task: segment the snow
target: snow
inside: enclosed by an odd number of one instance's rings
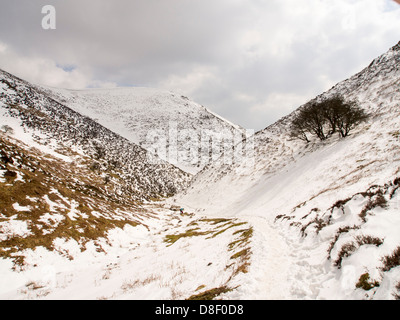
[[[288,136],[290,115],[255,135],[256,157],[254,164],[250,166],[245,163],[237,163],[227,167],[217,162],[196,176],[190,188],[170,200],[196,212],[210,216],[235,217],[253,222],[255,233],[252,247],[257,256],[256,263],[271,267],[266,270],[253,268],[246,279],[255,283],[242,295],[238,294],[245,286],[240,286],[234,298],[255,297],[249,292],[257,292],[265,283],[272,282],[271,290],[277,292],[284,283],[283,297],[290,299],[352,299],[393,298],[394,287],[400,280],[388,282],[388,278],[393,279],[392,272],[384,273],[380,272],[382,258],[392,253],[400,243],[398,232],[399,224],[399,199],[397,194],[390,200],[388,194],[384,195],[388,203],[388,208],[374,208],[368,214],[364,224],[358,216],[369,200],[360,194],[373,185],[383,186],[393,181],[400,173],[399,140],[396,131],[399,127],[398,91],[392,91],[399,83],[399,73],[393,61],[389,61],[393,55],[389,54],[380,59],[384,63],[339,84],[323,95],[328,96],[338,91],[351,99],[357,98],[363,108],[373,113],[372,120],[360,126],[344,140],[335,136],[324,142],[315,141],[303,146]],[[338,268],[333,265],[342,246],[354,240],[358,236],[371,236],[383,238],[382,246],[363,245],[342,262],[342,267]],[[334,209],[328,225],[317,234],[311,222],[318,217],[328,218],[329,209],[338,201],[353,197],[344,207],[343,213],[338,209]],[[369,273],[372,279],[385,284],[367,292],[361,289],[355,289],[355,285],[363,273]],[[340,235],[331,253],[332,259],[328,259],[328,249],[339,228],[355,225],[360,228]],[[280,295],[264,294],[268,298],[279,298]],[[302,235],[301,227],[312,226],[305,229],[307,235]],[[266,234],[273,234],[272,238],[265,240]],[[278,268],[270,261],[279,261]],[[284,218],[276,220],[277,215]],[[366,81],[360,82],[359,77]],[[275,278],[281,279],[274,283]]]
[[[58,238],[53,242],[55,250],[51,251],[41,247],[26,251],[26,266],[20,273],[13,272],[9,258],[0,260],[0,299],[185,299],[196,293],[226,285],[235,289],[220,295],[221,299],[393,299],[400,282],[400,265],[388,271],[383,270],[384,258],[392,254],[400,245],[400,190],[393,180],[400,177],[399,100],[399,85],[398,54],[390,51],[360,73],[339,84],[322,95],[327,96],[340,92],[348,98],[357,98],[361,106],[371,113],[371,119],[358,127],[345,140],[334,135],[326,141],[313,140],[307,145],[293,139],[288,135],[291,115],[255,135],[246,143],[255,143],[255,156],[242,162],[229,164],[217,161],[198,173],[187,190],[163,202],[153,204],[148,201],[144,206],[153,214],[142,218],[143,225],[110,230],[106,237],[87,242],[85,252],[74,239]],[[170,107],[181,111],[180,97],[150,89],[122,89],[73,91],[52,90],[69,105],[132,140],[139,140],[148,125],[156,126],[147,117],[155,117],[150,106],[175,101]],[[251,253],[247,272],[235,272],[239,262],[233,261],[230,246],[238,240],[237,231],[251,226],[254,234],[241,249],[247,248]],[[20,221],[11,219],[8,223],[0,222],[3,234],[12,233],[24,236],[30,229]],[[235,219],[238,225],[226,230],[214,238],[209,234],[223,228],[209,221],[215,218]],[[372,281],[379,281],[379,286],[367,291],[356,287],[357,282],[367,273]],[[51,213],[44,215],[42,219],[55,221],[62,218],[56,213],[60,205],[47,198]],[[145,126],[136,132],[129,127],[135,123],[124,121],[137,111]],[[168,209],[173,205],[183,208],[192,215],[182,216]],[[200,234],[181,237],[172,243],[167,241],[168,237],[186,234],[190,231]],[[78,215],[73,206],[68,215],[73,220]],[[353,247],[344,254],[344,249],[351,243]],[[100,106],[96,111],[92,108],[94,101]],[[381,205],[372,202],[381,196]],[[121,216],[134,214],[120,211]],[[130,105],[135,103],[136,107],[130,110]]]
[[[226,246],[235,238],[234,231],[244,227],[238,226],[220,234],[215,239],[204,236],[182,238],[170,245],[164,241],[167,234],[177,234],[187,231],[189,224],[195,222],[201,224],[197,217],[170,216],[172,211],[158,208],[158,220],[150,223],[150,230],[143,226],[110,230],[106,239],[99,239],[86,245],[86,251],[82,252],[77,242],[71,239],[57,239],[52,243],[56,250],[52,252],[40,247],[26,253],[27,257],[25,270],[18,273],[11,272],[9,260],[0,260],[0,269],[2,273],[0,299],[183,299],[189,297],[201,286],[207,289],[221,286],[232,277],[232,269],[227,267],[228,263],[233,264]],[[12,281],[4,280],[10,276]],[[99,246],[103,249],[98,251]]]
[[[50,225],[54,228],[56,228],[59,224],[59,223],[65,219],[66,218],[62,215],[57,213],[47,213],[43,215],[37,220],[46,224],[46,225]],[[49,229],[48,231],[44,230],[43,230],[43,234],[50,233],[52,232]]]
[[[31,207],[29,206],[22,206],[17,203],[15,203],[14,202],[13,207],[16,211],[23,212],[27,212],[31,210]]]
[[[11,117],[7,114],[5,109],[0,108],[0,124],[10,126],[13,130],[13,132],[8,134],[10,138],[16,139],[14,140],[21,142],[33,149],[36,149],[50,156],[63,161],[67,162],[71,162],[74,160],[70,156],[66,156],[56,151],[58,142],[54,141],[45,145],[39,142],[32,136],[41,137],[40,133],[27,129],[22,126],[22,122],[17,118]],[[75,149],[74,151],[79,152],[79,149]],[[0,107],[2,106],[2,102],[0,100]]]
[[[13,218],[5,222],[0,222],[0,241],[4,241],[13,236],[24,237],[30,234],[31,234],[28,225],[26,221],[17,220]]]
[[[72,220],[76,220],[74,219],[80,216],[77,209],[75,208],[77,208],[79,204],[76,201],[72,201],[71,204],[71,208],[67,215],[68,215],[68,217]]]
[[[6,170],[0,170],[0,183],[6,183],[6,179],[4,177],[5,172],[6,174]]]
[[[286,243],[275,229],[271,227],[264,217],[249,216],[244,218],[251,223],[255,230],[252,243],[252,253],[255,258],[253,261],[249,270],[249,276],[246,277],[243,282],[237,283],[240,287],[234,292],[226,296],[227,299],[233,299],[238,300],[242,299],[251,300],[280,300],[289,299],[287,294],[290,290],[288,279],[289,275],[289,264],[288,247]]]
[[[80,90],[69,90],[46,87],[42,88],[57,100],[74,110],[93,119],[102,125],[132,142],[137,144],[150,151],[157,149],[159,156],[187,172],[194,174],[200,171],[209,161],[198,162],[208,156],[208,150],[204,149],[200,155],[186,157],[188,153],[197,153],[200,141],[206,137],[208,132],[216,134],[222,134],[230,138],[235,137],[241,140],[241,135],[244,130],[239,126],[233,124],[200,105],[183,96],[167,91],[157,89],[140,87]],[[185,144],[186,132],[191,141],[189,145]],[[155,144],[155,140],[161,142]]]
[[[249,272],[246,283],[241,285],[235,294],[227,297],[246,299],[363,299],[365,293],[355,290],[355,285],[362,274],[369,272],[372,279],[383,280],[379,275],[380,260],[383,256],[388,255],[400,244],[398,229],[400,224],[399,207],[399,195],[392,199],[388,210],[377,208],[359,232],[355,232],[341,238],[336,245],[337,249],[358,235],[369,235],[385,239],[382,247],[364,246],[344,262],[341,270],[331,266],[327,259],[327,247],[336,231],[341,227],[361,224],[358,214],[366,204],[367,200],[361,196],[356,197],[344,207],[344,214],[334,210],[330,226],[323,229],[317,237],[304,239],[292,228],[283,227],[273,221],[278,214],[297,215],[299,221],[314,208],[318,208],[319,212],[324,212],[338,200],[360,192],[374,184],[383,184],[393,179],[400,165],[399,159],[393,159],[393,153],[382,153],[378,150],[371,156],[378,158],[379,153],[379,161],[370,164],[363,169],[365,173],[351,174],[361,151],[353,146],[363,146],[363,141],[370,141],[374,138],[354,134],[351,138],[327,145],[299,159],[272,175],[260,175],[258,179],[236,179],[237,170],[234,175],[226,176],[211,185],[204,180],[199,179],[186,194],[176,197],[175,201],[204,214],[215,216],[236,217],[253,223],[255,231],[252,250],[257,258]],[[339,162],[342,173],[327,168],[335,168]],[[306,201],[307,203],[296,210],[294,209]],[[378,298],[383,287],[376,292]],[[332,252],[333,257],[337,255],[337,250]],[[371,174],[380,171],[379,175]]]

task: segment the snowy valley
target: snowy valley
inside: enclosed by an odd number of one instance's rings
[[[36,86],[0,70],[0,298],[5,299],[400,299],[400,42],[360,72],[317,97],[315,102],[339,93],[346,99],[355,99],[370,117],[367,122],[358,125],[346,139],[334,134],[324,141],[313,139],[308,143],[291,137],[290,126],[297,110],[249,138],[240,126],[232,124],[183,96],[146,88],[124,88],[75,91]],[[211,134],[226,133],[218,148],[222,148],[226,141],[244,144],[250,151],[239,161],[227,161],[224,153],[218,152],[218,160],[209,156],[211,148],[200,149],[194,153],[190,147],[205,131]],[[173,125],[178,132],[191,132],[195,137],[183,137],[174,150],[182,161],[172,161],[169,152],[150,156],[154,141],[148,137],[155,129],[170,134]]]
[[[370,114],[370,120],[358,127],[350,136],[343,139],[335,135],[324,141],[316,139],[307,144],[290,136],[290,122],[298,110],[254,135],[255,155],[251,165],[241,164],[230,166],[216,163],[213,167],[197,175],[189,188],[176,197],[176,201],[203,214],[235,217],[245,219],[256,219],[265,223],[255,223],[255,234],[260,233],[259,242],[264,242],[263,237],[273,230],[279,232],[278,243],[287,247],[279,252],[286,253],[286,262],[276,266],[276,272],[287,272],[282,277],[291,283],[286,297],[300,299],[352,299],[375,298],[390,299],[398,295],[399,268],[385,268],[384,263],[389,256],[399,263],[399,203],[400,143],[399,131],[400,43],[376,59],[367,68],[314,99],[319,100],[339,93],[347,99],[357,99],[360,106]],[[366,291],[355,286],[368,275],[371,281],[381,284]],[[276,276],[267,272],[265,281]],[[269,242],[269,250],[276,246],[275,241]]]

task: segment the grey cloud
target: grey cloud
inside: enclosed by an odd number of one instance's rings
[[[400,10],[387,12],[378,5],[390,0],[352,1],[339,0],[335,2],[311,0],[273,0],[269,1],[251,0],[134,0],[84,0],[20,0],[16,1],[2,0],[0,15],[0,43],[6,44],[15,55],[15,60],[24,59],[33,63],[39,58],[54,62],[54,66],[73,66],[75,75],[82,84],[90,85],[94,83],[109,82],[127,86],[147,86],[175,90],[188,90],[185,94],[229,119],[246,127],[258,129],[263,128],[302,102],[302,97],[311,97],[358,71],[377,55],[382,53],[399,40],[396,32],[400,27]],[[45,31],[41,29],[41,6],[51,3],[57,8],[57,30]],[[22,76],[29,76],[29,70],[20,70]],[[71,75],[67,72],[59,73],[59,77]],[[293,104],[275,105],[274,101]],[[195,74],[207,71],[210,75]],[[8,63],[0,61],[0,68]],[[73,83],[71,79],[60,83]],[[35,80],[39,77],[36,71]]]

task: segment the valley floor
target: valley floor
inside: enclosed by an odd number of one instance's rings
[[[101,240],[101,252],[98,246],[87,246],[87,251],[81,252],[73,240],[63,243],[64,255],[38,248],[26,258],[27,266],[18,272],[12,270],[12,263],[8,260],[0,260],[0,299],[172,299],[247,299],[254,300],[289,299],[293,297],[291,293],[291,273],[295,254],[281,235],[263,217],[221,218],[182,214],[157,205],[148,207],[156,217],[147,229],[143,226],[134,227],[128,226],[123,230],[110,232],[108,239]]]
[[[187,213],[183,215],[168,208],[150,205],[146,207],[154,216],[146,226],[141,225],[136,227],[126,226],[124,230],[116,229],[110,231],[107,239],[100,239],[95,243],[87,244],[83,253],[74,240],[61,242],[57,253],[39,247],[27,254],[24,267],[18,271],[12,271],[12,262],[8,259],[0,260],[0,299],[159,299],[207,299],[217,297],[242,297],[239,290],[250,267],[252,228],[248,223],[236,219],[197,217]],[[245,291],[251,290],[252,283],[247,283]],[[257,296],[262,298],[262,289]]]
[[[391,298],[390,285],[383,280],[381,293],[375,289],[368,292],[354,287],[359,277],[354,268],[346,266],[340,270],[332,266],[332,262],[327,260],[326,247],[311,239],[300,237],[296,229],[284,228],[275,222],[260,216],[221,217],[192,214],[190,209],[182,215],[165,202],[145,206],[153,217],[146,225],[111,230],[106,238],[88,244],[83,252],[74,240],[60,242],[56,253],[40,247],[26,254],[26,265],[19,271],[12,270],[13,264],[9,259],[0,259],[0,299],[101,299],[164,300],[203,299],[246,300],[323,299],[366,299],[374,297],[386,299]],[[397,278],[399,271],[397,267],[391,274],[393,278]]]

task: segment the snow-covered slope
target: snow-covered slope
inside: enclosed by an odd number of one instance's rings
[[[158,155],[163,159],[190,173],[196,173],[210,162],[209,150],[201,144],[201,139],[206,139],[208,135],[213,136],[222,134],[229,138],[241,139],[244,130],[240,127],[231,123],[198,104],[183,96],[167,91],[149,88],[132,87],[128,88],[78,90],[69,90],[50,88],[44,88],[54,99],[80,113],[93,119],[105,127],[150,151],[158,151]],[[215,145],[210,148],[220,147]],[[219,144],[223,143],[222,138]]]
[[[265,274],[265,281],[274,277],[276,271],[287,273],[281,277],[289,279],[291,288],[287,294],[288,298],[393,298],[400,286],[400,267],[395,267],[385,270],[383,261],[393,254],[400,266],[400,258],[394,254],[400,245],[399,184],[400,164],[400,43],[374,61],[364,70],[316,98],[316,100],[339,93],[347,99],[357,99],[360,105],[370,116],[369,121],[357,127],[348,138],[331,137],[326,141],[314,140],[308,144],[290,137],[289,126],[294,113],[254,135],[254,157],[232,165],[223,164],[216,162],[198,174],[188,189],[176,197],[173,201],[204,214],[245,218],[255,222],[255,230],[259,232],[259,246],[266,232],[281,233],[282,238],[267,245],[272,248],[278,243],[286,242],[286,251],[282,249],[278,256],[270,255],[269,259],[280,259],[286,255],[287,259],[281,270],[272,269],[270,274]],[[370,290],[356,289],[356,285],[367,273],[371,278],[371,282],[376,280],[382,286]],[[376,246],[371,239],[382,238],[382,244]],[[334,264],[339,259],[341,264]]]
[[[0,117],[2,126],[6,125],[18,132],[25,133],[20,138],[38,142],[36,144],[51,146],[55,149],[69,148],[91,158],[93,169],[99,169],[104,173],[113,174],[113,170],[118,170],[127,183],[127,188],[122,189],[117,192],[128,194],[139,200],[171,195],[189,181],[190,175],[182,171],[176,167],[151,155],[143,148],[101,125],[89,118],[52,99],[49,95],[38,87],[15,77],[8,73],[0,70]]]
[[[291,138],[289,127],[294,113],[289,115],[256,134],[252,142],[255,148],[254,157],[231,165],[215,163],[196,176],[190,187],[180,197],[190,202],[192,194],[197,194],[193,199],[197,199],[196,207],[218,210],[219,206],[227,209],[229,201],[236,202],[241,193],[248,193],[241,186],[256,186],[261,183],[266,183],[275,177],[284,190],[294,184],[295,180],[303,180],[307,173],[310,177],[307,181],[313,181],[308,187],[291,194],[277,190],[278,184],[274,182],[267,190],[283,195],[287,194],[289,202],[283,201],[283,205],[290,207],[300,199],[311,198],[321,186],[326,187],[328,182],[335,184],[329,189],[347,189],[342,187],[366,180],[366,185],[387,182],[397,173],[397,165],[398,145],[399,87],[399,64],[400,56],[398,45],[385,54],[378,58],[367,68],[358,74],[334,87],[315,99],[339,93],[348,98],[357,98],[361,105],[371,116],[369,122],[361,125],[346,140],[334,136],[324,143],[316,140],[309,144]],[[218,197],[228,184],[235,194],[227,199]],[[287,174],[289,166],[293,169],[300,168],[284,181],[283,173]],[[198,196],[198,190],[210,190],[202,193],[204,198]],[[379,172],[379,175],[363,174],[367,172]],[[331,165],[322,163],[325,158]],[[324,176],[317,174],[318,170],[322,171]],[[326,181],[326,175],[332,178]],[[357,174],[358,179],[352,179]],[[239,207],[234,212],[240,212]]]

